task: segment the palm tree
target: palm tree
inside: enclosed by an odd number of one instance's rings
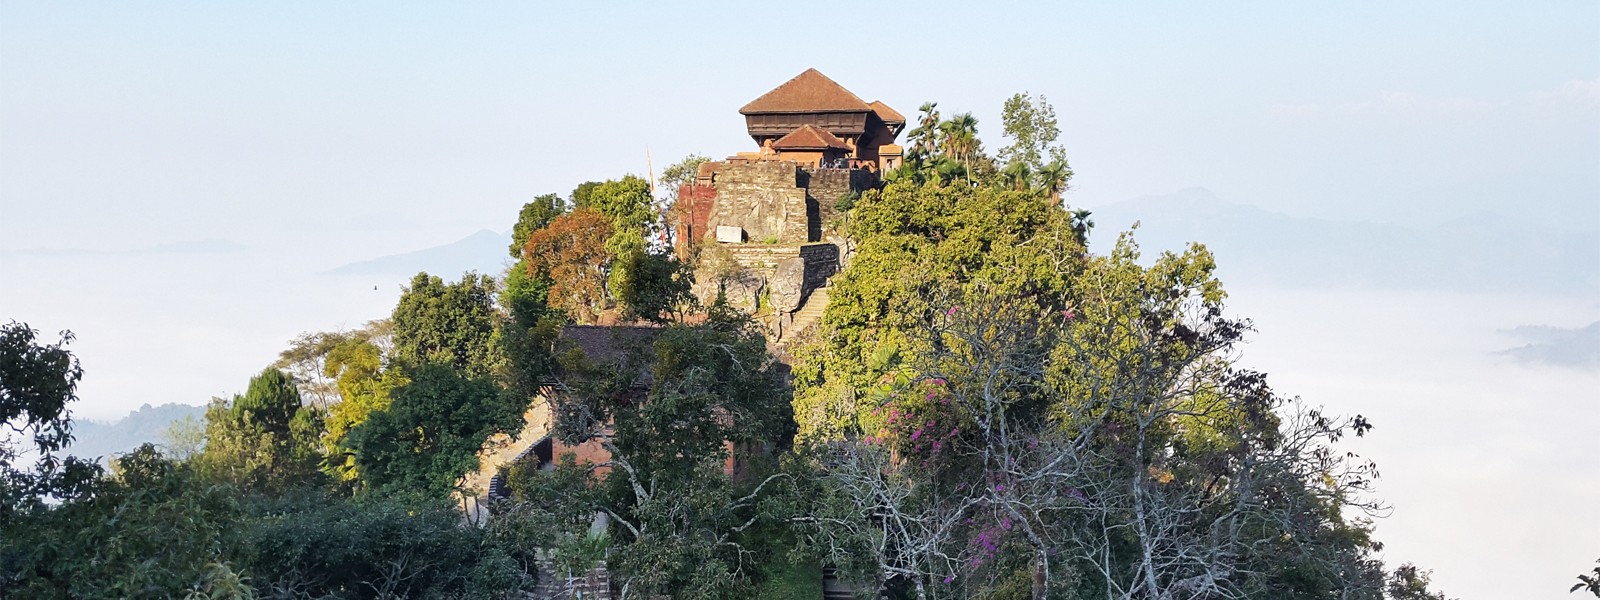
[[[939,127],[945,152],[961,162],[967,172],[968,185],[971,185],[971,167],[970,162],[971,156],[977,145],[977,120],[969,113],[956,114],[950,119],[940,124]]]
[[[940,116],[936,108],[937,102],[926,102],[919,107],[920,114],[918,126],[908,133],[908,139],[914,151],[919,151],[929,155],[936,149],[938,142],[937,138],[939,131]]]
[[[1094,225],[1093,221],[1090,219],[1091,211],[1084,209],[1078,209],[1071,212],[1070,217],[1070,225],[1081,244],[1087,247],[1089,234]]]
[[[1058,159],[1051,162],[1040,169],[1037,175],[1042,188],[1049,193],[1052,201],[1059,203],[1061,199],[1061,194],[1066,188],[1073,174],[1072,170],[1065,160]]]
[[[1028,188],[1032,174],[1027,164],[1021,161],[1015,161],[1005,167],[1001,174],[1002,176],[1002,181],[1016,191],[1022,191]]]

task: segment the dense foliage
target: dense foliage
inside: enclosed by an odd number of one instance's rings
[[[665,247],[677,184],[691,181],[704,157],[691,156],[667,168],[663,200],[638,176],[580,184],[567,198],[542,194],[521,207],[509,251],[517,261],[502,278],[470,273],[453,282],[423,272],[412,279],[390,316],[355,330],[303,334],[239,394],[208,407],[202,445],[172,453],[150,445],[113,460],[109,473],[58,453],[72,435],[67,410],[83,372],[64,344],[42,345],[24,324],[0,327],[0,417],[14,434],[0,444],[0,598],[515,598],[604,565],[619,598],[817,598],[825,569],[864,598],[1441,600],[1426,572],[1409,564],[1387,573],[1370,535],[1375,467],[1335,446],[1372,428],[1363,417],[1337,418],[1283,397],[1232,357],[1251,325],[1229,314],[1212,255],[1202,246],[1146,259],[1128,233],[1104,256],[1088,252],[1089,214],[1060,203],[1072,175],[1046,99],[1020,94],[1005,102],[1001,122],[1008,143],[991,158],[970,112],[945,117],[928,102],[909,135],[906,161],[879,186],[835,205],[848,267],[834,278],[819,329],[780,363],[762,324],[711,298],[705,306],[690,294],[695,269]],[[521,459],[493,480],[503,496],[478,509],[481,456],[548,413],[550,463]],[[578,343],[571,331],[611,332],[599,345]],[[629,323],[617,329],[568,328],[574,324]]]
[[[37,332],[25,324],[10,322],[0,327],[0,423],[7,429],[0,437],[0,526],[6,526],[21,512],[41,509],[44,497],[76,497],[99,472],[91,462],[56,454],[72,442],[71,423],[68,405],[76,399],[76,387],[84,372],[76,359],[64,346],[72,340],[71,333],[64,333],[60,342],[44,346],[36,342]]]

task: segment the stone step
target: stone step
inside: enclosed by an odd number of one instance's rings
[[[799,336],[819,323],[830,300],[826,286],[812,291],[800,310],[794,313],[792,322],[785,337]]]

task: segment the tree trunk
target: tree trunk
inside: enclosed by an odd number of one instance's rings
[[[1034,571],[1032,577],[1032,600],[1046,600],[1048,584],[1047,569],[1047,562],[1048,558],[1043,550],[1037,550],[1035,560]]]

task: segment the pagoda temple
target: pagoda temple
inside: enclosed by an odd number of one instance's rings
[[[859,168],[879,172],[899,167],[903,149],[894,142],[905,126],[905,117],[880,101],[866,102],[814,68],[807,70],[743,106],[739,111],[745,118],[747,131],[759,148],[756,152],[739,153],[737,157],[749,160],[784,160],[817,167]]]

